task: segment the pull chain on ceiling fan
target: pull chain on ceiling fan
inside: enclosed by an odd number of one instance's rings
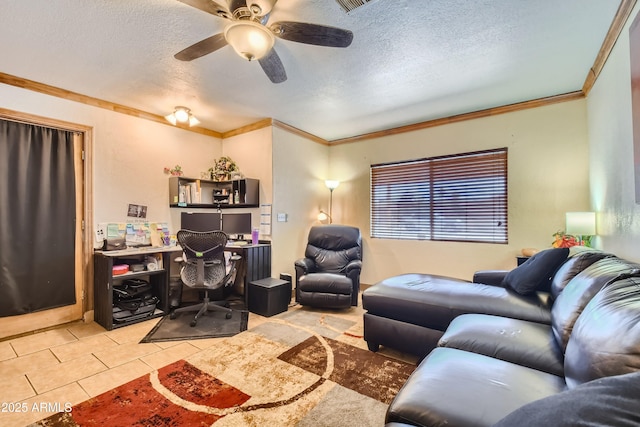
[[[231,21],[225,28],[223,32],[212,36],[192,45],[177,53],[174,57],[179,60],[190,61],[211,53],[229,44],[242,57],[250,61],[257,60],[266,74],[273,83],[281,83],[287,79],[284,67],[274,48],[275,38],[313,45],[331,47],[348,47],[353,39],[353,33],[348,30],[327,26],[302,22],[282,21],[266,26],[272,9],[277,0],[227,0],[228,9],[211,0],[177,0],[203,11]]]

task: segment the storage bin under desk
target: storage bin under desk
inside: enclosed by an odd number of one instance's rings
[[[292,287],[291,283],[284,280],[272,278],[266,278],[250,282],[248,288],[248,307],[251,312],[267,317],[287,311],[291,299]]]

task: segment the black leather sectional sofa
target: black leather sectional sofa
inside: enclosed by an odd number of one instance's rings
[[[552,248],[539,254],[511,272],[491,271],[477,272],[473,282],[433,275],[407,274],[387,279],[363,291],[364,335],[370,349],[376,351],[380,344],[425,357],[387,409],[387,426],[440,426],[543,425],[640,425],[640,385],[640,334],[640,266],[607,253],[591,250],[576,250],[570,254]],[[598,418],[606,421],[592,424]]]

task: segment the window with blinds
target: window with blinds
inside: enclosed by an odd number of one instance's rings
[[[507,243],[507,148],[495,150],[467,153],[394,163],[371,165],[371,235],[375,238]]]

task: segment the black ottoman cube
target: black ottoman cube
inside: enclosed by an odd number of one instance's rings
[[[266,278],[250,282],[248,288],[248,307],[251,312],[267,317],[287,311],[291,298],[292,290],[292,286],[290,282],[284,280],[272,278]]]

